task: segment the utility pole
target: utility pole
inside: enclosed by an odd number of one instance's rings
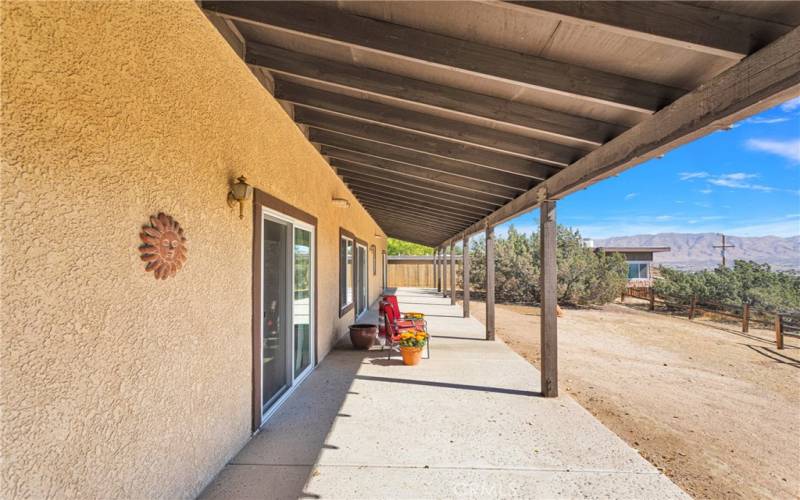
[[[733,245],[726,245],[726,237],[723,233],[721,235],[722,242],[721,245],[713,245],[713,248],[717,248],[721,249],[722,265],[723,268],[726,267],[726,249],[736,247]]]

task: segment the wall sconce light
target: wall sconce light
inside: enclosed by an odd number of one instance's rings
[[[240,211],[240,219],[244,219],[243,209],[244,201],[252,197],[253,190],[252,186],[248,185],[244,176],[240,176],[235,184],[232,185],[227,197],[227,203],[232,209],[238,202]]]
[[[338,208],[348,208],[350,207],[350,203],[347,199],[343,198],[332,197],[332,201],[333,205]]]
[[[374,237],[378,239],[383,239],[384,237],[383,235],[377,232],[375,232]]]

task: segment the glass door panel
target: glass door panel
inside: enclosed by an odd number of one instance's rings
[[[293,320],[294,348],[294,376],[297,377],[311,365],[312,333],[312,282],[313,276],[312,233],[307,230],[295,227],[294,232],[294,257]]]
[[[286,291],[286,266],[288,259],[288,229],[286,225],[269,219],[263,219],[263,228],[262,297],[262,404],[262,412],[269,408],[274,401],[288,386],[287,360],[288,348],[288,340],[285,333],[287,316]]]
[[[357,287],[357,315],[365,311],[368,306],[368,289],[367,282],[368,278],[367,265],[368,256],[366,247],[357,244],[357,263],[356,267]]]

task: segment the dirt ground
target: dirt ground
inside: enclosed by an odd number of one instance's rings
[[[645,311],[643,304],[611,304],[595,310],[567,309],[559,322],[559,386],[691,495],[697,498],[800,498],[800,341],[787,338],[785,350],[776,350],[773,331],[753,327],[744,335],[737,324],[695,320]],[[525,306],[498,305],[496,309],[496,332],[508,345],[535,365],[539,364],[539,309]],[[479,321],[484,319],[485,305],[473,302],[472,313]]]

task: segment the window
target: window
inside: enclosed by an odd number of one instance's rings
[[[339,284],[339,295],[340,317],[352,308],[354,304],[354,239],[352,235],[342,230],[340,234],[340,261]]]
[[[374,275],[375,277],[377,273],[377,269],[376,246],[372,245],[370,249],[372,258],[373,277]]]
[[[649,271],[650,263],[636,262],[628,262],[628,280],[639,279],[649,279],[650,275]]]

